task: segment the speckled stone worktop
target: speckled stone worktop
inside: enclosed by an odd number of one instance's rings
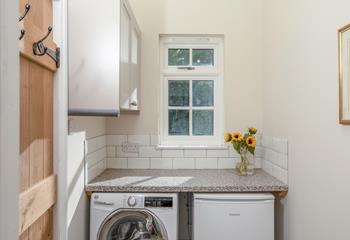
[[[288,186],[262,170],[257,170],[255,175],[251,176],[240,176],[233,170],[153,170],[107,169],[90,183],[86,187],[86,192],[284,192],[288,191]]]

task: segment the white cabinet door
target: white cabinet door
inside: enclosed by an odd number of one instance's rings
[[[206,200],[195,200],[194,205],[194,240],[211,240],[216,239],[239,240],[274,240],[274,200],[261,201],[245,200],[246,201],[222,199],[208,199]]]
[[[139,110],[139,96],[140,74],[140,35],[136,27],[134,25],[131,30],[131,66],[129,91],[130,97],[130,109],[135,110]]]
[[[94,0],[69,0],[68,16],[69,32],[68,36],[69,54],[69,115],[119,116],[119,61],[119,2],[114,0],[105,0],[98,3]],[[94,9],[88,13],[82,10],[82,6],[87,9]]]
[[[120,49],[120,105],[121,109],[129,109],[130,105],[130,76],[131,71],[130,67],[131,59],[130,55],[131,23],[131,17],[126,7],[122,2],[121,9],[121,16],[120,42],[121,40]]]

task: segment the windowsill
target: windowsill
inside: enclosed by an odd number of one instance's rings
[[[188,145],[190,146],[171,145],[157,145],[156,148],[162,150],[198,150],[227,150],[228,148],[228,146],[224,145],[220,145],[214,146],[216,145],[208,146],[204,145],[192,146]]]

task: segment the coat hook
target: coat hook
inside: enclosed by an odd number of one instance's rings
[[[25,18],[29,11],[31,6],[29,5],[31,4],[26,4],[25,7],[25,11],[23,15],[19,17],[19,22],[23,20]]]
[[[56,67],[58,68],[60,64],[60,49],[56,47],[56,51],[53,50],[46,47],[43,42],[49,36],[52,31],[52,27],[50,25],[48,28],[48,32],[43,38],[38,41],[33,43],[33,51],[34,55],[38,56],[42,56],[46,54],[52,59],[56,62]]]
[[[23,29],[22,28],[21,33],[19,39],[20,40],[22,40],[23,36],[24,38],[25,30]]]
[[[23,15],[19,17],[19,22],[20,22],[25,18],[29,11],[31,6],[29,5],[31,4],[26,4],[25,7],[25,11]],[[25,30],[23,29],[21,29],[19,40],[22,40],[24,36],[25,32]]]

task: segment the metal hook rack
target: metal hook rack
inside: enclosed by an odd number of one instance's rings
[[[60,49],[58,48],[55,49],[57,50],[53,50],[46,47],[43,42],[50,34],[52,32],[52,28],[50,25],[48,28],[48,32],[43,38],[38,41],[33,43],[33,51],[34,55],[39,56],[47,55],[56,62],[56,67],[58,68],[60,65]]]
[[[27,15],[31,7],[30,4],[26,4],[25,7],[25,11],[23,15],[19,17],[19,22],[21,22]],[[21,29],[19,40],[22,40],[25,34],[25,30],[23,29]]]

